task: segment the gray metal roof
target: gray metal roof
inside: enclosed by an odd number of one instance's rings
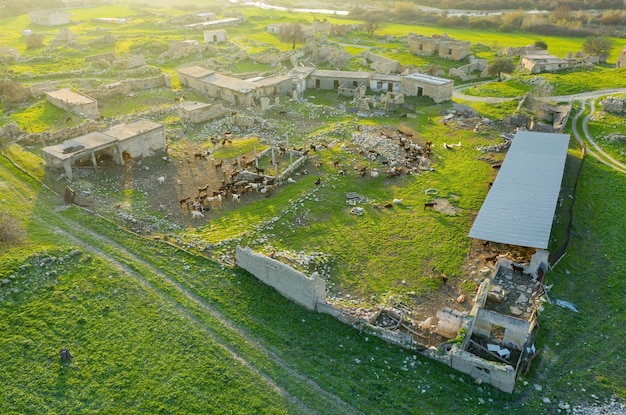
[[[470,230],[469,237],[489,241],[536,248],[547,248],[557,201],[560,190],[570,136],[566,134],[560,134],[519,131],[515,136],[494,182]]]

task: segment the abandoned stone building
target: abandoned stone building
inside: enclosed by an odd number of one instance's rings
[[[199,66],[182,67],[177,70],[181,86],[186,86],[201,92],[212,98],[219,99],[233,105],[250,106],[255,105],[257,99],[265,97],[274,97],[284,95],[291,96],[293,83],[290,76],[277,75],[269,77],[261,77],[244,80],[216,73]]]
[[[29,17],[32,24],[36,24],[46,26],[56,26],[68,24],[70,23],[70,14],[64,10],[56,9],[50,10],[40,10],[32,11],[28,12]]]
[[[222,117],[226,112],[225,108],[219,103],[205,103],[193,101],[185,101],[180,104],[178,112],[183,120],[193,123],[198,123],[210,121]]]
[[[407,39],[410,53],[422,56],[431,56],[435,54],[444,59],[458,60],[462,60],[470,54],[471,43],[467,41],[461,41],[451,38],[446,34],[439,36],[427,37],[418,35],[413,33],[409,33]]]
[[[453,88],[454,80],[442,78],[420,73],[414,73],[412,74],[401,77],[401,92],[408,96],[426,96],[432,98],[436,104],[438,103],[452,99]]]
[[[100,117],[97,101],[94,99],[86,95],[68,88],[46,92],[46,97],[49,102],[61,109],[78,115],[82,117],[96,119]]]
[[[93,132],[67,140],[60,144],[41,148],[48,168],[63,168],[67,178],[73,180],[73,167],[79,165],[87,167],[91,165],[96,172],[98,168],[98,159],[109,159],[118,164],[123,164],[128,161],[136,158],[153,156],[155,152],[165,150],[166,146],[165,134],[163,125],[145,119],[141,119],[130,123],[122,123],[101,132]]]
[[[225,29],[219,29],[215,30],[205,31],[203,33],[204,42],[209,43],[219,43],[226,42],[227,40],[227,33]]]
[[[307,89],[338,90],[341,88],[350,88],[355,89],[360,87],[363,85],[367,86],[370,76],[373,74],[369,72],[325,70],[316,69],[309,73],[306,83]]]
[[[375,73],[370,77],[369,84],[369,90],[376,92],[401,92],[402,88],[402,76],[395,74]]]
[[[535,50],[526,54],[525,54],[520,57],[519,65],[527,70],[531,73],[552,72],[566,69],[570,67],[569,61],[550,55],[547,50]]]

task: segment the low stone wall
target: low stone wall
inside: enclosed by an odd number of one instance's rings
[[[171,80],[169,76],[165,74],[163,74],[156,77],[141,79],[130,79],[100,86],[95,90],[90,92],[90,95],[96,99],[100,99],[121,94],[126,94],[132,91],[139,90],[143,90],[155,88],[167,87],[171,87]]]

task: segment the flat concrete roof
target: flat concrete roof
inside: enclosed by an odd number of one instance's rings
[[[518,131],[515,136],[494,182],[470,230],[469,237],[484,240],[520,246],[544,249],[548,247],[550,234],[561,185],[570,137],[566,134],[561,134]]]
[[[286,81],[291,81],[292,79],[291,77],[282,75],[275,75],[273,76],[256,78],[248,79],[247,81],[251,82],[258,86],[269,86],[279,84]]]
[[[196,78],[202,78],[214,74],[214,72],[205,68],[196,65],[192,66],[180,68],[177,69],[177,72],[181,73],[181,74]]]
[[[184,26],[188,28],[207,27],[218,26],[233,23],[243,22],[243,18],[225,18],[221,19],[202,22],[191,24],[186,25]]]
[[[55,99],[69,103],[77,105],[95,103],[97,101],[82,94],[75,92],[68,88],[51,91],[45,93]]]
[[[449,83],[453,83],[454,80],[437,77],[431,75],[418,73],[415,73],[404,76],[406,78],[424,83],[435,85],[444,85]]]
[[[376,73],[370,78],[373,80],[380,81],[384,81],[399,82],[402,80],[401,79],[400,75],[394,74],[390,74]]]
[[[163,127],[163,125],[146,119],[142,119],[129,123],[124,123],[116,125],[103,132],[105,134],[112,137],[118,141],[122,141],[146,132],[155,130]]]
[[[337,78],[360,79],[368,79],[372,74],[371,72],[353,71],[348,71],[326,70],[317,70],[317,69],[311,72],[310,76],[314,77]]]
[[[206,82],[222,88],[230,89],[235,91],[243,93],[247,93],[253,91],[258,87],[253,83],[248,81],[219,74],[215,74],[208,79],[204,80]]]
[[[72,158],[79,158],[89,153],[109,146],[117,142],[116,138],[101,132],[93,132],[78,137],[66,140],[61,144],[41,148],[43,152],[53,157],[62,161]]]

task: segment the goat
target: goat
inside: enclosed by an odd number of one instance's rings
[[[440,278],[443,284],[443,285],[447,285],[448,278],[447,277],[443,272],[440,272]]]
[[[237,193],[233,193],[231,194],[232,196],[232,200],[238,203],[240,202],[240,195]]]
[[[198,189],[198,194],[200,195],[201,193],[205,193],[205,195],[208,191],[209,184],[208,186],[208,184],[203,187],[199,188]]]
[[[194,155],[194,159],[199,160],[203,160],[201,159],[206,158],[206,155],[202,153],[195,153]]]
[[[400,115],[400,118],[407,118],[408,116],[408,114],[404,113]]]
[[[290,177],[288,177],[287,180],[288,183],[296,183],[296,181]]]
[[[314,152],[316,151],[316,146],[314,144],[310,144],[310,150]]]
[[[255,170],[257,174],[264,174],[264,169],[260,168],[259,168],[255,166]]]
[[[70,116],[66,118],[65,121],[66,124],[72,122],[73,120],[74,119]]]
[[[333,162],[333,166],[334,168],[338,168],[339,166],[340,161],[338,160],[334,160]]]
[[[192,218],[195,219],[203,218],[204,216],[204,214],[202,212],[195,210],[191,212],[192,214]]]
[[[316,185],[320,185],[321,183],[321,177],[317,179],[314,184]]]
[[[377,170],[370,170],[370,176],[374,178],[378,177],[379,173]]]
[[[191,196],[189,196],[179,200],[179,203],[181,207],[181,209],[183,205],[191,199]]]
[[[395,204],[401,204],[403,203],[403,199],[394,199],[391,201]]]
[[[287,111],[283,110],[282,110],[277,113],[280,115],[286,115]]]
[[[485,257],[484,260],[486,264],[491,263],[495,264],[498,258],[498,255],[496,255],[489,257]]]
[[[157,178],[157,182],[161,185],[164,185],[165,184],[165,180],[166,180],[164,176],[160,176]]]
[[[426,208],[431,208],[435,209],[434,208],[437,204],[437,202],[426,202],[428,203],[424,203],[424,210],[426,210]]]
[[[215,162],[214,165],[215,168],[218,169],[222,168],[223,163],[223,159],[218,162]]]
[[[448,145],[447,143],[443,143],[443,146],[444,148],[449,150],[452,149],[452,146]]]
[[[281,155],[281,156],[285,154],[287,150],[285,147],[279,146],[279,155]]]
[[[514,275],[516,272],[520,274],[521,275],[523,275],[524,271],[524,267],[522,266],[518,266],[514,264],[511,264]]]

